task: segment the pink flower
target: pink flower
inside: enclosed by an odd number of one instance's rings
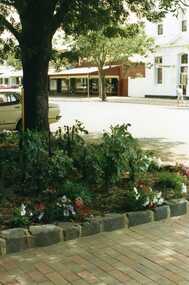
[[[46,208],[45,207],[44,203],[40,202],[37,202],[35,205],[35,209],[38,211],[42,211]]]
[[[76,209],[80,209],[83,208],[84,204],[83,199],[80,197],[79,197],[75,199],[75,205]]]

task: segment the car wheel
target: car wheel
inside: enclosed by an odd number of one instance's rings
[[[22,119],[20,119],[17,124],[16,126],[16,130],[20,132],[22,131]]]

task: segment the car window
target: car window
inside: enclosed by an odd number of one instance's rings
[[[0,93],[0,106],[3,105],[8,105],[17,104],[19,101],[17,96],[15,96],[17,95],[12,93],[8,93],[4,92],[6,93]]]

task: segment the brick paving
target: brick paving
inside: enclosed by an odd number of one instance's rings
[[[177,284],[182,285],[189,284],[189,215],[178,218],[173,218],[166,221],[143,225],[110,233],[104,233],[93,236],[82,238],[76,241],[64,242],[45,248],[36,248],[20,253],[3,257],[0,258],[0,285],[88,285],[92,284],[97,285],[111,285],[158,284],[162,285],[173,284]]]

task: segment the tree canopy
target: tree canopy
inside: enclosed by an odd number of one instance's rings
[[[104,68],[106,65],[119,64],[117,63],[128,64],[129,62],[129,58],[135,54],[140,55],[147,55],[148,52],[151,51],[154,45],[154,42],[152,38],[147,37],[144,31],[143,26],[138,27],[138,26],[131,24],[127,24],[126,26],[120,29],[119,33],[113,34],[108,33],[107,36],[106,31],[102,30],[98,31],[90,31],[85,35],[78,37],[75,43],[75,48],[76,52],[80,55],[81,59],[93,65],[98,67],[99,79],[99,95],[103,101],[106,99],[105,80],[105,72]]]

